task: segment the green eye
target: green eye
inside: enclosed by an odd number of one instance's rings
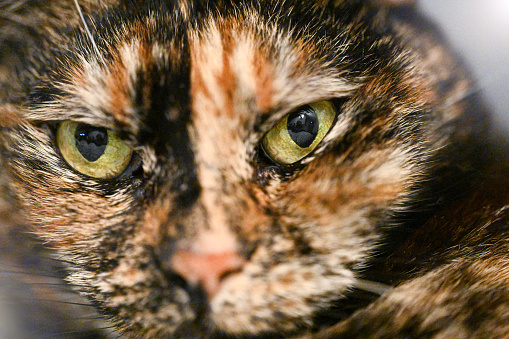
[[[321,101],[311,104],[305,105],[287,115],[272,129],[266,134],[262,142],[263,147],[265,151],[273,161],[283,165],[287,165],[292,164],[300,160],[312,152],[319,144],[330,129],[336,116],[336,111],[334,105],[329,101]]]
[[[130,162],[132,153],[131,148],[112,131],[105,128],[95,127],[85,124],[66,121],[59,125],[56,138],[58,146],[62,155],[68,164],[81,173],[95,178],[106,179],[111,179],[117,177],[124,172]]]

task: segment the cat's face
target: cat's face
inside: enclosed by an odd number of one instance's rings
[[[395,211],[402,207],[426,172],[428,161],[440,144],[429,135],[449,118],[429,109],[436,100],[433,83],[444,79],[426,80],[428,69],[413,51],[404,49],[391,28],[382,29],[372,8],[353,2],[314,4],[296,2],[252,4],[248,1],[232,5],[201,2],[176,4],[170,3],[127,4],[94,14],[92,29],[102,56],[97,55],[81,24],[62,31],[64,42],[40,51],[42,56],[26,83],[30,88],[26,103],[11,117],[20,123],[4,134],[14,185],[38,234],[71,263],[69,279],[121,327],[144,336],[206,334],[216,330],[236,334],[291,333],[312,327],[313,314],[325,309],[360,283],[356,278]]]

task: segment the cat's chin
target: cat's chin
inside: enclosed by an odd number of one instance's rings
[[[350,271],[343,269],[341,273],[330,276],[325,275],[317,276],[318,267],[310,266],[309,270],[297,264],[287,264],[273,270],[272,274],[256,275],[255,271],[249,272],[249,264],[246,271],[230,276],[223,281],[218,291],[209,301],[209,314],[214,326],[222,332],[238,335],[248,334],[253,335],[260,335],[270,333],[295,333],[310,326],[310,319],[319,311],[330,306],[333,301],[353,284],[353,277]],[[269,281],[266,277],[272,277]]]

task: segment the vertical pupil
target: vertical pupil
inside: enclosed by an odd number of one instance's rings
[[[107,129],[103,128],[90,126],[85,124],[80,124],[76,129],[75,135],[75,139],[77,150],[82,154],[84,158],[91,162],[95,161],[101,157],[104,152],[108,142],[108,138]]]
[[[318,133],[319,127],[319,123],[318,118],[314,110],[310,106],[306,105],[300,109],[290,114],[288,118],[287,127],[289,134],[292,139],[299,147],[303,148],[307,148],[312,144]]]

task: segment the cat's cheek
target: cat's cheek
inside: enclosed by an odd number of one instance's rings
[[[115,253],[106,254],[101,259],[102,263],[114,259],[114,264],[107,266],[103,266],[99,269],[88,272],[71,270],[67,280],[77,286],[83,286],[82,292],[101,306],[103,310],[113,317],[112,321],[123,331],[130,333],[143,334],[146,338],[166,336],[176,331],[186,323],[197,321],[198,313],[193,302],[192,297],[186,290],[167,277],[154,262],[152,254],[148,247],[138,243],[136,239],[130,239],[119,245]]]

